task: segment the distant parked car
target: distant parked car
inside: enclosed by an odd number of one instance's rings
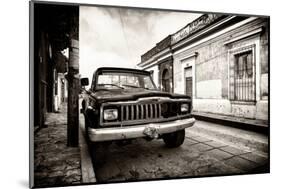
[[[177,147],[184,143],[185,135],[185,128],[193,126],[195,120],[191,115],[191,98],[185,95],[179,94],[175,94],[159,91],[156,87],[149,72],[135,69],[115,68],[104,68],[97,69],[93,76],[92,84],[82,102],[82,108],[85,118],[85,125],[86,137],[90,142],[95,143],[106,141],[111,141],[131,139],[143,137],[150,140],[162,138],[168,147]],[[84,78],[80,80],[82,86],[86,86],[89,82],[88,78]]]

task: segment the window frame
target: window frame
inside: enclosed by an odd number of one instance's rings
[[[228,68],[229,74],[229,86],[228,98],[232,104],[244,104],[255,105],[258,100],[257,85],[259,81],[257,78],[258,72],[257,67],[258,69],[257,54],[257,46],[255,43],[249,45],[229,50],[229,57],[228,55],[229,61],[229,70]],[[254,88],[253,90],[254,94],[254,98],[253,100],[237,99],[235,97],[235,77],[236,71],[235,67],[236,61],[236,56],[238,56],[241,54],[246,53],[248,52],[252,52],[252,67],[253,71],[252,72],[252,76],[254,84]],[[233,80],[232,82],[230,81]]]

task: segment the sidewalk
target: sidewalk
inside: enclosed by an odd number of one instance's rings
[[[263,133],[268,133],[269,131],[269,125],[268,121],[262,120],[250,119],[238,117],[223,115],[215,114],[211,113],[197,112],[192,112],[192,114],[196,119],[221,124],[230,126],[243,129],[250,130]]]
[[[79,147],[67,147],[67,113],[66,109],[68,105],[64,104],[60,113],[48,113],[46,117],[46,121],[45,123],[47,127],[41,129],[35,133],[34,140],[34,179],[35,187],[57,186],[78,184],[82,182],[81,164],[80,149]]]

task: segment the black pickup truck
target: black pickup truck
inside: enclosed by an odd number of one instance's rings
[[[85,118],[85,125],[86,137],[90,142],[95,143],[106,141],[126,140],[143,137],[149,140],[162,138],[168,147],[178,147],[184,142],[185,136],[185,128],[190,127],[195,123],[195,119],[191,115],[191,98],[185,95],[175,94],[159,91],[155,85],[149,72],[141,70],[122,68],[103,67],[96,70],[93,76],[92,83],[90,89],[86,90],[86,94],[82,102],[82,108]],[[89,84],[88,78],[81,78],[81,85],[85,86]]]

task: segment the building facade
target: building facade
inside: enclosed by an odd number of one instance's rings
[[[251,17],[230,15],[212,14],[204,14],[178,31],[163,40],[145,54],[141,56],[141,61],[138,65],[139,68],[151,71],[154,80],[161,90],[190,95],[192,98],[194,112],[212,113],[253,119],[268,120],[268,108],[269,88],[268,83],[269,79],[269,18],[265,17]]]
[[[34,5],[34,38],[32,41],[34,47],[33,58],[33,64],[34,68],[30,71],[35,75],[33,79],[34,93],[32,99],[34,102],[34,127],[44,127],[45,117],[47,112],[56,112],[60,111],[61,103],[66,102],[67,96],[68,96],[67,83],[65,76],[68,71],[68,65],[69,59],[61,52],[69,47],[69,38],[70,18],[79,16],[79,8],[77,7],[68,6],[48,5],[38,3]]]

